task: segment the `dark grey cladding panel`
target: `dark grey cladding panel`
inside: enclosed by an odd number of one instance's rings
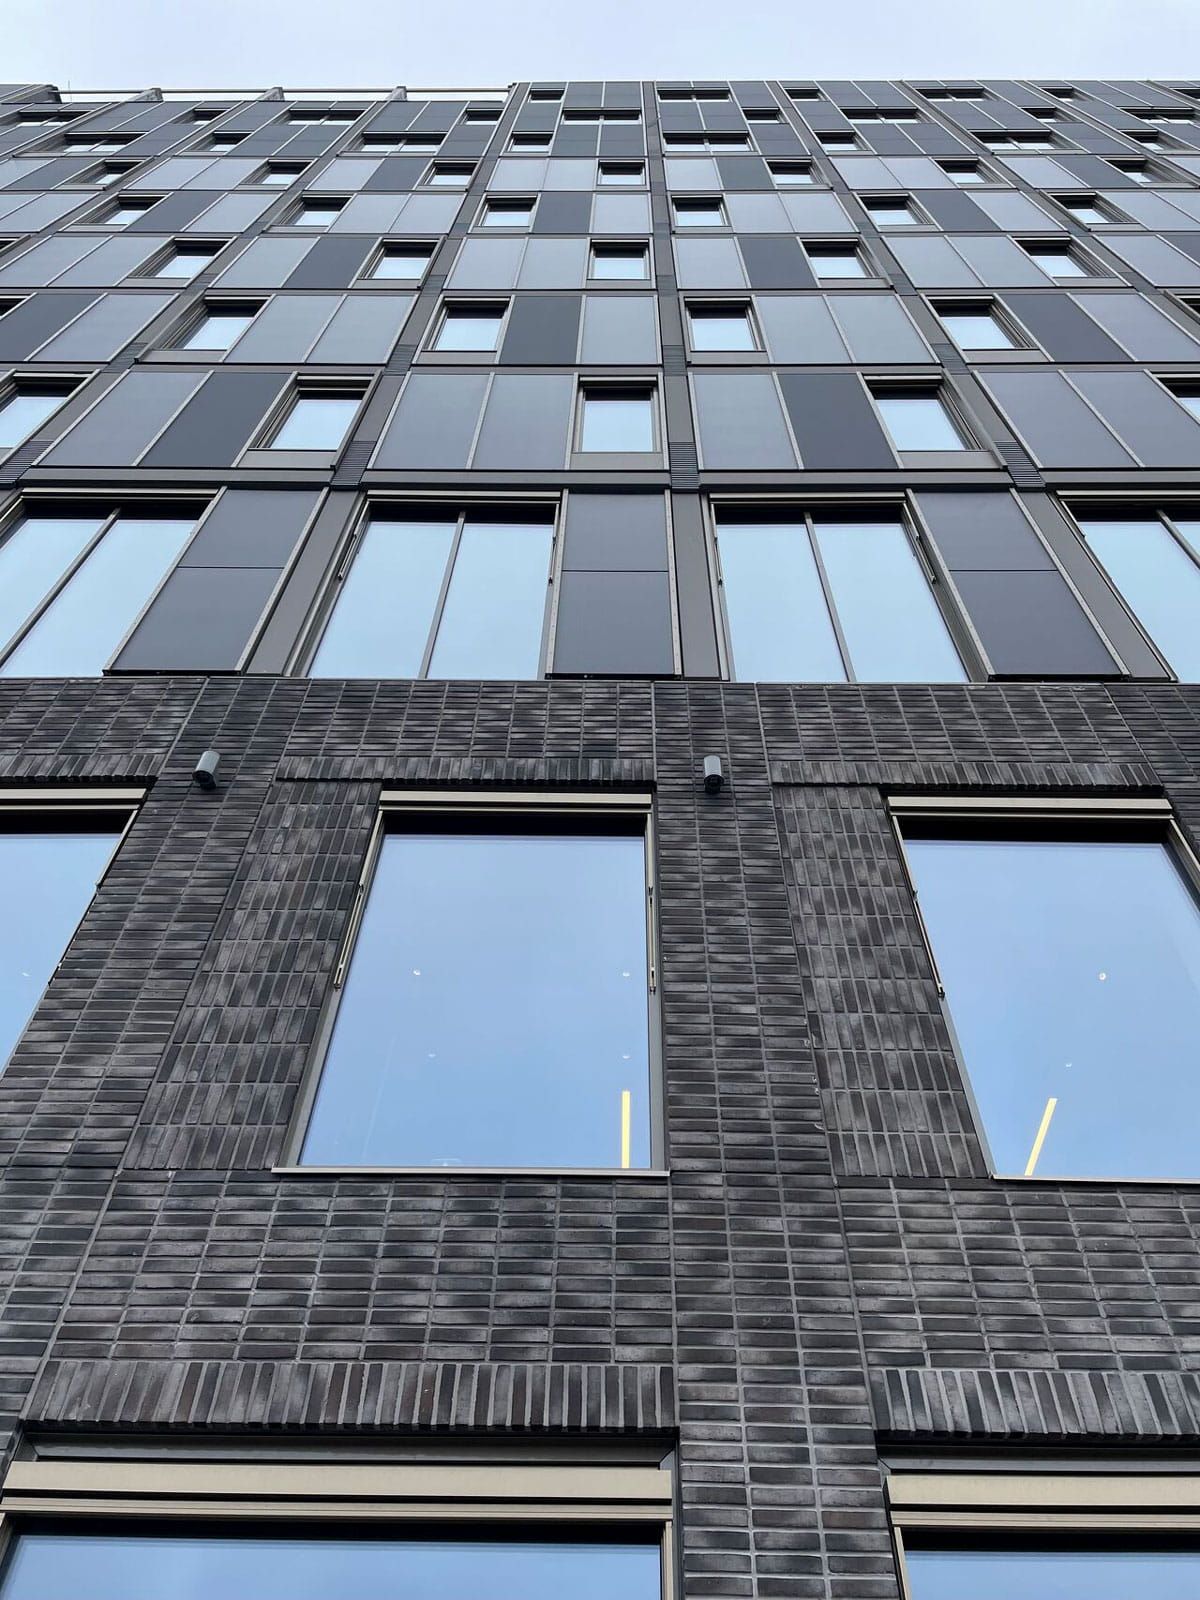
[[[1133,459],[1061,374],[1054,370],[1011,372],[996,369],[983,380],[1030,449],[1036,461],[1049,467],[1132,467]]]
[[[983,570],[1053,570],[1053,564],[1047,551],[1008,491],[964,492],[921,491],[916,498],[935,543],[947,567],[952,571]]]
[[[558,104],[553,102],[528,102],[521,108],[514,125],[515,131],[530,132],[551,132],[558,122]]]
[[[598,152],[600,158],[637,158],[645,153],[645,141],[642,127],[638,124],[606,123],[601,125]]]
[[[972,152],[965,142],[949,130],[931,122],[925,122],[909,127],[909,135],[920,151],[931,156],[968,157]]]
[[[1061,574],[1055,571],[963,571],[955,572],[955,583],[996,674],[1032,677],[1081,677],[1115,674],[1119,671]]]
[[[1137,187],[1133,177],[1092,154],[1077,154],[1056,151],[1053,158],[1056,162],[1082,182],[1098,188]],[[1127,151],[1128,155],[1135,155],[1134,151]]]
[[[945,232],[993,232],[1000,231],[995,223],[970,196],[955,189],[922,190],[917,197],[921,205]]]
[[[1200,467],[1200,426],[1190,412],[1143,370],[1085,371],[1073,373],[1073,381],[1087,399],[1146,467]]]
[[[741,235],[739,242],[751,288],[758,290],[808,288],[816,287],[816,279],[804,250],[795,238],[782,234],[778,235]]]
[[[882,155],[910,155],[919,153],[917,147],[906,129],[896,124],[883,122],[869,124],[862,130],[863,136],[876,153]]]
[[[569,235],[578,237],[587,235],[590,229],[592,192],[548,191],[540,194],[534,220],[534,232]]]
[[[568,502],[563,563],[564,571],[668,570],[665,501],[661,494],[613,494],[572,492]]]
[[[198,216],[220,197],[217,191],[182,190],[167,195],[138,218],[128,225],[128,232],[169,232],[181,229]]]
[[[180,567],[273,567],[280,570],[287,562],[320,496],[317,489],[225,490],[190,544],[180,562]]]
[[[507,325],[500,357],[501,363],[527,365],[573,365],[576,358],[582,300],[580,295],[559,295],[526,293],[515,297]]]
[[[32,295],[0,318],[0,361],[23,360],[96,300],[98,296],[88,293],[43,293]]]
[[[671,526],[682,670],[688,677],[718,677],[720,672],[712,580],[708,552],[708,543],[700,496],[674,492],[671,499]]]
[[[96,156],[65,156],[48,161],[20,177],[6,188],[13,191],[35,190],[42,191],[56,187],[61,184],[77,181],[77,175],[96,164]]]
[[[852,373],[780,372],[780,384],[804,468],[830,470],[895,469],[896,459],[873,407],[858,377]]]
[[[760,124],[755,125],[754,131],[756,141],[763,155],[774,157],[790,157],[806,155],[807,151],[798,133],[788,124]],[[771,181],[765,170],[763,176],[763,186]]]
[[[145,467],[212,468],[230,465],[252,437],[288,379],[280,373],[247,373],[223,370],[213,374],[142,460]]]
[[[723,190],[732,191],[758,190],[773,188],[773,182],[763,159],[759,156],[743,155],[720,155],[715,159]]]
[[[555,673],[627,676],[662,676],[674,673],[669,580],[666,572],[619,572],[575,571],[563,573],[560,586],[553,666]]]
[[[50,453],[46,460],[57,467],[133,466],[161,430],[195,392],[203,380],[203,373],[148,369],[126,372]]]
[[[1160,235],[1165,241],[1195,260],[1200,261],[1200,232],[1168,232]]]
[[[1066,362],[1123,361],[1128,359],[1124,351],[1065,293],[1046,294],[1009,292],[1002,297],[1054,361]]]
[[[431,157],[387,157],[382,160],[379,167],[363,186],[363,192],[408,192],[416,187],[428,165]]]
[[[352,234],[339,234],[318,238],[287,280],[288,289],[339,289],[348,287],[358,275],[369,252],[375,244],[374,239]]]
[[[488,381],[487,373],[418,372],[411,375],[397,407],[383,435],[373,465],[382,468],[417,470],[465,468]]]
[[[594,157],[597,153],[599,144],[599,129],[594,126],[583,125],[577,126],[566,125],[561,127],[555,135],[552,146],[552,156],[566,159]]]
[[[137,671],[221,672],[235,670],[278,579],[278,568],[235,568],[181,567],[170,575],[115,664],[116,670]]]

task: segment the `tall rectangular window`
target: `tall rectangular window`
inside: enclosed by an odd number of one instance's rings
[[[427,270],[433,255],[433,246],[397,243],[384,245],[380,253],[373,262],[368,273],[369,278],[418,282]]]
[[[65,515],[31,514],[16,522],[0,546],[0,677],[92,676],[100,673],[183,548],[194,528],[194,518],[122,514]]]
[[[303,1139],[302,1164],[637,1169],[651,1165],[648,814],[642,804],[591,810],[475,809],[386,812],[363,912]]]
[[[128,819],[128,813],[71,811],[65,808],[57,812],[0,811],[0,880],[8,913],[0,922],[0,1068],[8,1060],[84,914]]]
[[[0,450],[8,450],[23,442],[27,438],[60,407],[77,386],[74,380],[67,379],[61,382],[21,381],[4,396],[0,398]]]
[[[717,519],[717,537],[732,675],[743,681],[963,681],[964,669],[915,551],[908,529],[898,515],[841,516],[781,512],[774,516],[749,510],[721,509]]]
[[[153,272],[155,278],[185,281],[193,278],[203,271],[223,247],[214,243],[196,245],[178,244],[173,246],[169,254]]]
[[[271,440],[269,448],[280,450],[303,450],[334,451],[340,448],[362,402],[362,393],[333,393],[300,391]]]
[[[1135,1595],[1144,1600],[1188,1600],[1200,1592],[1200,1548],[1177,1545],[1161,1535],[1146,1542],[1134,1537],[1115,1543],[1098,1535],[1048,1538],[976,1535],[968,1541],[922,1536],[905,1540],[905,1560],[910,1600],[960,1600],[965,1595],[977,1600],[1006,1600],[1010,1597],[1061,1597],[1065,1600],[1126,1600]]]
[[[230,304],[212,304],[205,308],[199,321],[192,326],[178,346],[182,349],[224,351],[230,349],[256,316],[260,306],[256,304]]]
[[[375,512],[367,522],[309,670],[311,676],[344,677],[527,679],[541,676],[554,532],[552,508],[520,507],[497,512],[484,508],[404,519]]]
[[[635,453],[653,452],[656,447],[654,416],[654,391],[652,387],[596,386],[586,386],[582,392],[577,447],[580,452]]]
[[[1140,516],[1078,517],[1077,522],[1085,541],[1174,673],[1184,682],[1200,681],[1200,515],[1160,513]]]
[[[871,391],[878,412],[894,447],[899,452],[960,451],[968,447],[947,406],[936,391],[914,389],[910,390],[880,389]]]
[[[1194,1134],[1200,1114],[1200,1074],[1196,1072],[1195,1043],[1200,1031],[1200,905],[1163,819],[1111,821],[917,815],[909,803],[899,810],[905,846],[919,904],[997,1174],[1056,1177],[1195,1179],[1200,1176],[1200,1150]]]

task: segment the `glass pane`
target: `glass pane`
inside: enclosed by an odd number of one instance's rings
[[[0,644],[10,640],[103,525],[103,519],[98,517],[68,518],[23,518],[0,547]]]
[[[455,530],[454,521],[430,523],[372,521],[341,587],[336,605],[309,670],[309,676],[414,678],[419,674]]]
[[[862,277],[866,275],[862,260],[856,252],[822,252],[809,254],[813,272],[820,278],[849,277]]]
[[[455,310],[446,314],[438,331],[434,348],[440,351],[474,351],[495,349],[503,317],[500,311],[463,311]]]
[[[905,205],[892,205],[881,204],[868,206],[869,213],[880,227],[915,225],[918,220],[915,214]]]
[[[487,205],[481,221],[484,227],[515,228],[528,226],[532,218],[532,206],[524,205]]]
[[[1196,419],[1200,421],[1200,392],[1181,392],[1176,395],[1181,403]]]
[[[428,832],[385,837],[302,1154],[305,1163],[590,1167],[647,1166],[650,1159],[644,839],[640,837]]]
[[[945,327],[962,349],[1008,349],[1015,348],[1014,342],[994,316],[986,313],[959,313],[941,312],[940,316]]]
[[[99,674],[184,546],[195,526],[191,520],[140,520],[122,517],[113,525],[0,670],[0,676],[86,676]]]
[[[643,280],[646,276],[646,254],[643,250],[615,251],[593,251],[591,274],[592,279]]]
[[[155,275],[156,277],[183,280],[191,279],[204,269],[212,258],[210,254],[189,251],[176,253],[160,266]]]
[[[1103,224],[1111,220],[1093,204],[1082,202],[1066,202],[1066,209],[1078,220],[1087,224]]]
[[[724,219],[722,207],[717,203],[675,202],[675,219],[677,227],[717,227],[723,225]]]
[[[947,174],[956,184],[980,184],[986,182],[985,175],[977,168],[964,168],[960,169],[947,169]]]
[[[865,681],[906,682],[964,681],[965,673],[936,602],[903,527],[895,523],[816,523],[814,528],[855,677]]]
[[[420,278],[428,266],[430,257],[427,253],[408,253],[387,251],[377,260],[371,272],[371,277],[378,279],[400,279],[415,280]]]
[[[693,310],[689,313],[693,347],[698,351],[743,351],[757,349],[747,314],[742,311],[721,312]]]
[[[875,403],[895,448],[901,451],[942,451],[963,449],[963,442],[940,400],[935,396],[903,396],[875,395]]]
[[[361,402],[359,396],[301,396],[297,400],[271,444],[274,449],[298,449],[333,450],[340,446]]]
[[[0,448],[11,448],[25,439],[64,402],[66,394],[41,391],[17,391],[0,408]]]
[[[183,342],[180,349],[208,349],[221,350],[228,349],[253,320],[253,313],[210,313],[205,316],[200,323]]]
[[[628,396],[592,393],[584,397],[580,450],[585,451],[610,452],[649,452],[655,448],[652,401],[649,396]]]
[[[205,1600],[237,1596],[252,1600],[488,1600],[632,1600],[659,1600],[659,1549],[649,1542],[471,1539],[403,1539],[361,1529],[352,1536],[252,1533],[115,1533],[29,1531],[17,1535],[0,1590],[0,1600],[58,1600],[70,1594],[93,1600]]]
[[[1073,1600],[1189,1600],[1200,1594],[1200,1551],[1177,1549],[923,1549],[906,1547],[905,1558],[913,1600]]]
[[[1082,277],[1087,275],[1082,265],[1069,251],[1039,251],[1031,253],[1036,264],[1049,275],[1055,278]]]
[[[538,677],[553,531],[551,524],[494,524],[468,519],[464,527],[428,673],[434,678],[480,678],[529,679]]]
[[[118,836],[115,832],[46,833],[26,832],[0,833],[0,879],[9,913],[0,923],[0,1065],[8,1059],[65,950],[115,846]]]
[[[294,225],[304,227],[329,227],[337,218],[341,207],[306,205],[291,220]]]
[[[1200,681],[1200,568],[1158,519],[1080,522],[1081,532],[1124,598],[1174,671],[1185,681]],[[1186,538],[1189,525],[1181,528]]]
[[[1200,1078],[1195,1069],[1195,1041],[1200,1021],[1200,910],[1167,849],[1160,843],[918,838],[907,842],[911,865],[963,1053],[998,1173],[1073,1177],[1196,1178],[1200,1171],[1195,1129],[1200,1112]]]
[[[724,595],[735,677],[742,681],[815,682],[845,681],[845,671],[804,524],[722,525],[719,536]]]

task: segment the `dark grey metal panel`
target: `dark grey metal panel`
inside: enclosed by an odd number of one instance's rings
[[[955,574],[955,583],[994,668],[998,674],[1034,677],[1079,677],[1116,674],[1116,666],[1058,571],[964,571]]]
[[[716,162],[723,189],[728,191],[765,190],[774,186],[764,160],[760,156],[742,155],[716,156]]]
[[[894,469],[897,460],[861,382],[853,373],[781,372],[780,385],[804,467],[834,470]]]
[[[320,495],[318,489],[241,490],[229,489],[221,497],[180,560],[180,567],[273,567],[279,570],[287,563]]]
[[[383,468],[431,470],[465,468],[488,381],[487,373],[456,373],[418,372],[410,377],[399,404],[381,440],[374,465]]]
[[[674,674],[669,585],[666,572],[584,572],[572,571],[562,575],[558,605],[553,668],[556,673],[643,676]]]
[[[171,416],[201,384],[203,373],[143,370],[127,373],[99,401],[93,409],[50,451],[46,461],[56,466],[129,466],[134,464]]]
[[[94,301],[97,297],[93,294],[43,293],[33,295],[0,317],[0,360],[23,360]]]
[[[1122,361],[1127,359],[1124,351],[1065,293],[1044,294],[1009,292],[1004,297],[1005,302],[1055,361]]]
[[[995,396],[1037,461],[1049,467],[1127,467],[1134,464],[1131,456],[1122,448],[1082,399],[1057,371],[994,372],[980,379]]]
[[[661,494],[612,494],[573,492],[568,501],[563,562],[564,571],[611,571],[620,570],[667,571],[666,502]]]
[[[534,232],[539,233],[554,233],[572,236],[584,236],[589,232],[592,198],[591,192],[550,191],[540,194],[534,220]]]
[[[338,234],[319,238],[287,279],[287,289],[346,289],[358,275],[369,252],[376,242],[372,239],[351,234]]]
[[[501,374],[496,376],[487,402],[475,452],[476,468],[527,470],[563,468],[571,421],[574,380],[571,376],[515,374]]]
[[[1081,372],[1071,375],[1077,387],[1147,467],[1200,467],[1200,422],[1146,372],[1128,370],[1121,372]]]
[[[576,359],[582,298],[578,295],[563,295],[524,293],[516,296],[507,324],[500,357],[502,363],[534,365],[573,365]]]
[[[416,187],[429,161],[429,157],[388,157],[381,161],[379,168],[368,180],[364,186],[364,192],[408,192]]]
[[[143,232],[170,232],[180,229],[193,220],[218,198],[218,191],[182,190],[167,195],[144,214],[129,224],[128,231],[136,233]]]
[[[808,288],[815,287],[816,281],[805,252],[795,238],[782,235],[741,235],[739,242],[751,287],[758,290]]]
[[[952,571],[981,570],[1052,570],[1054,563],[1008,491],[966,492],[921,491],[916,498],[943,560]]]
[[[955,189],[922,190],[917,198],[926,211],[931,215],[941,228],[948,232],[999,231],[993,220],[977,206],[970,196]]]
[[[59,361],[101,361],[111,359],[151,321],[171,303],[172,295],[164,294],[117,293],[104,294],[80,316],[47,343],[39,353],[39,359]]]
[[[720,673],[712,577],[708,558],[707,539],[699,495],[675,493],[671,497],[671,523],[682,670],[686,676],[715,677]]]
[[[266,414],[288,379],[279,373],[245,373],[223,370],[214,373],[143,459],[146,467],[211,468],[230,465],[265,419]]]
[[[222,672],[235,670],[279,576],[276,568],[180,567],[169,577],[115,663],[116,670],[129,671]]]

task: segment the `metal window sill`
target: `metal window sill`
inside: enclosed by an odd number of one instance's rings
[[[660,1182],[670,1177],[668,1168],[651,1168],[639,1169],[611,1168],[446,1166],[411,1166],[297,1165],[274,1165],[270,1170],[272,1175],[287,1177],[406,1177],[435,1178],[488,1177],[619,1180],[623,1181],[645,1179]]]

